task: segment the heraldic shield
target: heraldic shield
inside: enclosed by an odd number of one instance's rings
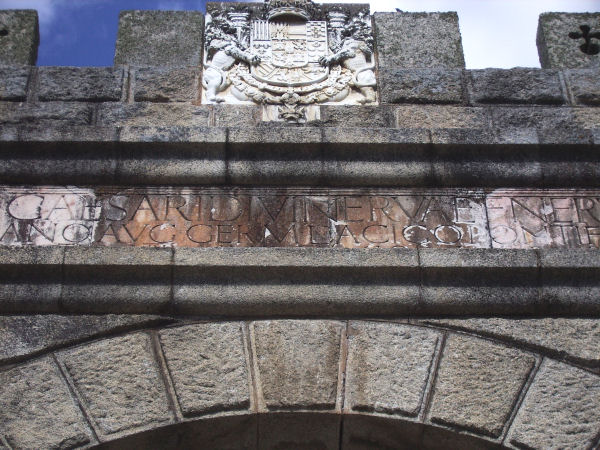
[[[329,67],[325,67],[318,61],[323,57],[328,55],[328,40],[327,21],[310,21],[306,22],[301,20],[279,21],[256,20],[252,22],[251,37],[251,52],[259,56],[261,63],[251,68],[251,74],[255,79],[274,86],[284,86],[295,87],[306,86],[326,80],[329,75]]]

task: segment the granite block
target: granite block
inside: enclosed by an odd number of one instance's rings
[[[135,66],[185,67],[200,66],[203,44],[204,16],[198,11],[153,11],[129,10],[120,12],[118,34],[114,61],[115,65],[125,64]]]

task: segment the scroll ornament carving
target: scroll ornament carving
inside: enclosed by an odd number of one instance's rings
[[[208,103],[250,103],[279,106],[279,117],[286,121],[301,122],[307,106],[323,104],[371,104],[377,102],[373,50],[374,45],[369,13],[339,5],[324,9],[310,0],[267,0],[262,8],[236,4],[229,6],[223,2],[208,12],[205,35],[204,100]]]

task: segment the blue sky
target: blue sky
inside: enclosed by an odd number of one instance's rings
[[[502,67],[506,68],[518,66],[539,67],[535,39],[538,17],[541,12],[550,11],[589,12],[600,11],[600,0],[371,0],[372,11],[391,11],[397,8],[407,11],[458,11],[468,68]],[[41,42],[38,65],[107,66],[112,65],[118,22],[119,11],[125,9],[204,10],[205,0],[0,0],[0,9],[31,8],[38,10],[41,24]],[[345,2],[361,2],[359,0]]]

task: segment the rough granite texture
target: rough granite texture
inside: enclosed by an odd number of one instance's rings
[[[342,324],[337,322],[321,321],[269,321],[253,323],[254,345],[256,354],[257,376],[261,386],[264,402],[267,408],[273,410],[290,408],[303,409],[333,409],[336,403],[338,382],[338,364],[340,352],[340,339],[342,331]]]
[[[476,70],[470,71],[472,87],[471,96],[471,101],[475,103],[490,103],[545,104],[554,104],[559,105],[565,103],[565,97],[562,90],[558,71],[520,68],[507,70],[497,69]]]
[[[409,68],[464,68],[465,64],[457,14],[453,12],[437,13],[415,13],[390,12],[374,14],[374,21],[380,69]]]
[[[201,324],[167,329],[160,332],[160,338],[168,367],[173,378],[176,394],[184,416],[191,416],[216,411],[246,409],[250,406],[249,383],[241,323],[223,323],[221,324]]]
[[[600,319],[565,319],[555,318],[533,319],[479,318],[472,319],[450,319],[426,320],[422,322],[478,333],[496,338],[540,348],[547,349],[584,364],[595,367],[600,366]]]
[[[569,37],[569,33],[582,33],[581,26],[590,26],[590,33],[600,32],[600,13],[567,13],[551,12],[540,14],[537,37],[537,44],[542,68],[551,69],[596,68],[600,67],[600,52],[592,55],[585,53],[580,47],[585,43],[584,39],[573,39]],[[600,46],[600,40],[592,38],[592,43]]]
[[[39,41],[40,43],[38,16],[37,11],[33,10],[0,10],[0,66],[29,65],[35,65],[37,60]]]
[[[552,449],[575,448],[593,448],[598,442],[598,435],[600,428],[600,377],[553,360],[545,360],[537,374],[517,415],[509,433],[509,441],[520,448],[537,448]]]
[[[494,437],[499,436],[535,363],[533,356],[517,350],[505,347],[482,340],[458,335],[453,335],[448,338],[438,371],[435,391],[431,406],[430,415],[433,422],[453,425]]]
[[[61,376],[58,368],[50,357],[40,360],[0,373],[0,434],[4,436],[10,446],[14,449],[30,449],[45,448],[62,449],[79,447],[93,441],[92,434],[75,402],[71,397],[67,385]]]
[[[600,78],[598,69],[572,69],[564,72],[566,81],[570,89],[575,104],[590,106],[600,106]]]
[[[125,74],[123,68],[69,67],[39,67],[38,74],[39,91],[38,95],[40,101],[66,101],[115,102],[121,100]]]
[[[434,354],[440,335],[433,331],[396,324],[360,323],[350,323],[346,387],[347,405],[354,411],[371,411],[380,413],[408,415],[413,417],[418,414],[434,358]]]
[[[25,101],[27,94],[27,85],[31,71],[31,67],[0,67],[0,101]]]
[[[82,340],[109,333],[115,333],[128,329],[157,323],[164,320],[159,316],[115,315],[91,316],[40,315],[18,316],[0,316],[0,340],[3,344],[0,348],[0,362],[14,360],[55,348],[72,344]]]
[[[384,67],[379,72],[381,103],[412,103],[435,104],[457,104],[463,102],[463,71],[459,70],[435,69],[409,69],[394,67],[390,68]]]
[[[198,102],[199,93],[201,92],[200,83],[201,71],[197,68],[140,68],[135,71],[134,98],[135,102],[155,102],[159,103],[176,102],[188,102],[186,103]]]
[[[200,12],[192,11],[148,11],[134,10],[132,11],[122,11],[119,18],[119,28],[114,61],[115,65],[126,64],[136,66],[187,67],[200,67],[203,44],[204,17]]]
[[[59,357],[73,381],[75,388],[81,397],[86,409],[101,433],[107,435],[142,426],[164,425],[172,420],[172,414],[168,411],[165,389],[154,357],[149,335],[142,333],[134,333],[126,336],[103,340],[92,344],[64,352]]]

